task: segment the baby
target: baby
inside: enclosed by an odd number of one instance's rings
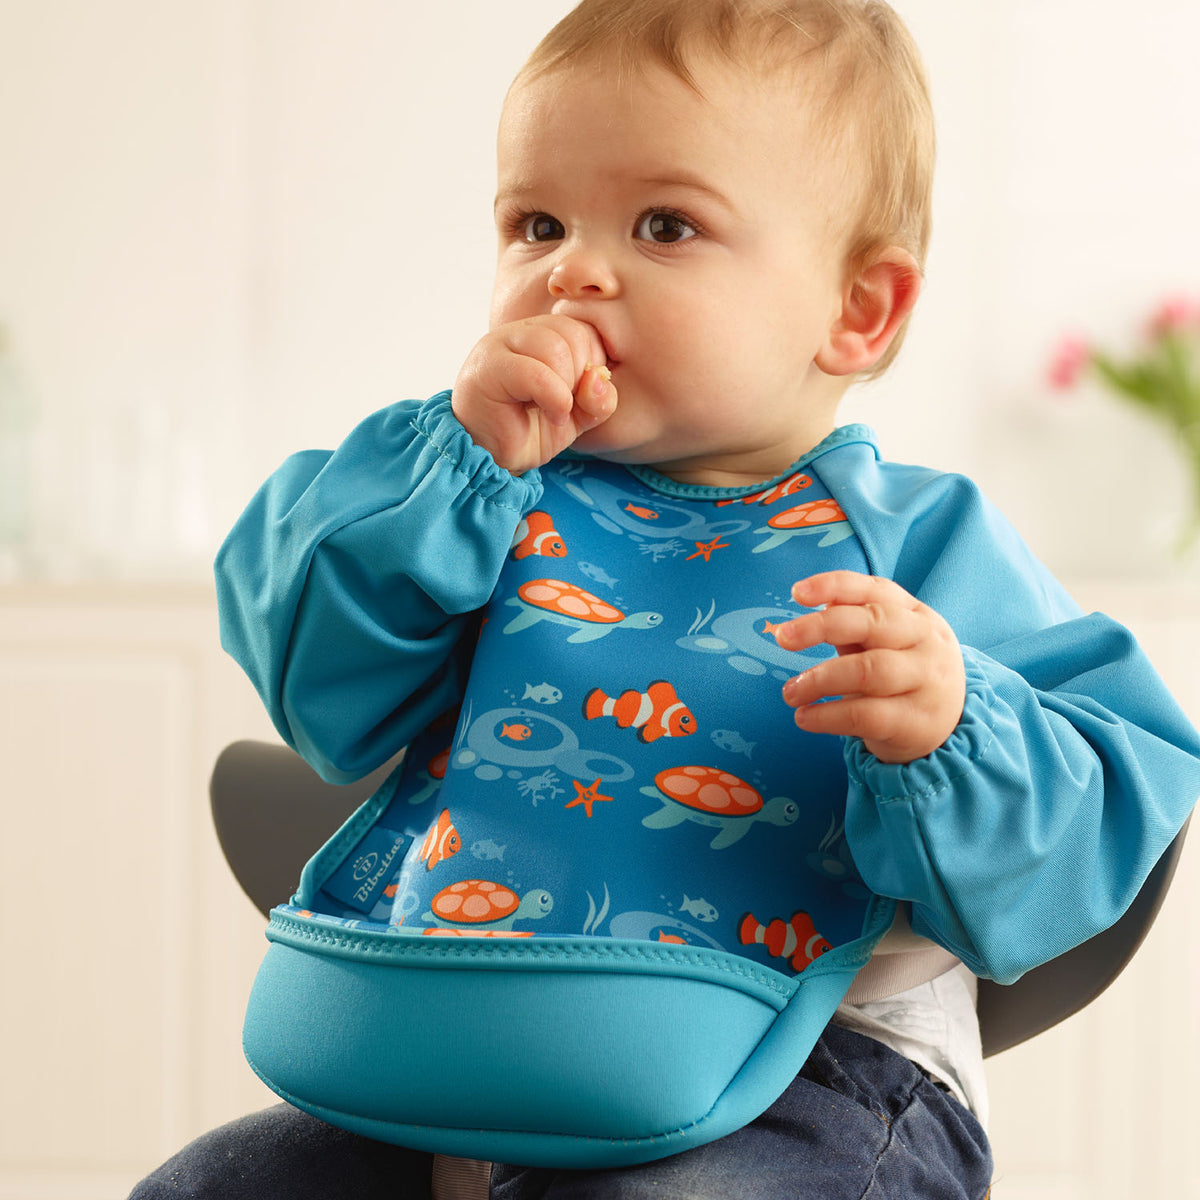
[[[835,424],[845,387],[888,366],[918,296],[928,235],[933,136],[923,69],[896,14],[874,0],[585,0],[541,44],[508,93],[499,129],[498,262],[490,325],[446,393],[369,416],[336,451],[298,454],[270,478],[236,526],[217,560],[223,640],[254,680],[282,736],[330,780],[357,779],[408,747],[388,782],[309,863],[292,903],[276,909],[245,1029],[251,1064],[291,1104],[236,1122],[190,1146],[134,1193],[217,1196],[427,1196],[433,1153],[491,1160],[495,1197],[638,1196],[985,1197],[992,1177],[973,980],[1010,981],[1115,922],[1184,820],[1200,788],[1200,742],[1126,631],[1104,617],[1084,617],[968,480],[882,461],[868,429]]]

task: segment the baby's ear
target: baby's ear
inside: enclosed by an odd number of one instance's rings
[[[915,305],[921,289],[922,275],[920,267],[911,253],[897,246],[887,246],[868,256],[861,267],[849,274],[842,298],[842,309],[815,361],[817,366],[828,375],[841,376],[868,370],[881,358]]]

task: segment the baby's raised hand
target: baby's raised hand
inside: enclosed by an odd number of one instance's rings
[[[949,737],[961,718],[965,697],[965,676],[959,643],[948,622],[893,581],[849,571],[835,571],[809,577],[793,585],[792,596],[800,604],[821,609],[785,623],[776,630],[777,643],[786,650],[801,650],[827,642],[838,652],[789,681],[782,688],[785,702],[796,708],[796,725],[807,731],[859,737],[873,756],[887,763],[907,763],[933,752]]]
[[[578,436],[607,419],[616,408],[617,396],[608,371],[604,345],[597,331],[587,323],[558,314],[546,314],[500,326],[481,339],[468,356],[456,380],[452,395],[452,410],[475,442],[490,452],[497,463],[516,475],[542,465],[573,443]]]

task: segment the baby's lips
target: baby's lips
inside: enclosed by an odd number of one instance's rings
[[[596,336],[596,341],[592,348],[595,363],[603,363],[610,367],[616,365],[619,360],[615,354],[607,332],[598,325],[589,321],[590,325]]]
[[[564,297],[555,301],[551,308],[551,314],[565,317],[587,328],[593,336],[589,338],[588,352],[592,357],[593,362],[616,364],[619,360],[615,354],[607,333],[594,319],[595,314],[590,303],[580,301],[570,298]]]

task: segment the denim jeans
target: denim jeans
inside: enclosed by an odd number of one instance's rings
[[[799,1075],[767,1112],[733,1135],[669,1158],[630,1168],[589,1171],[544,1169],[495,1164],[490,1190],[493,1200],[743,1200],[986,1200],[993,1164],[985,1134],[973,1116],[913,1064],[872,1038],[830,1025]],[[325,1200],[342,1195],[362,1200],[429,1200],[432,1156],[369,1140],[338,1130],[284,1104],[236,1121],[199,1138],[136,1187],[129,1200],[211,1200]]]

